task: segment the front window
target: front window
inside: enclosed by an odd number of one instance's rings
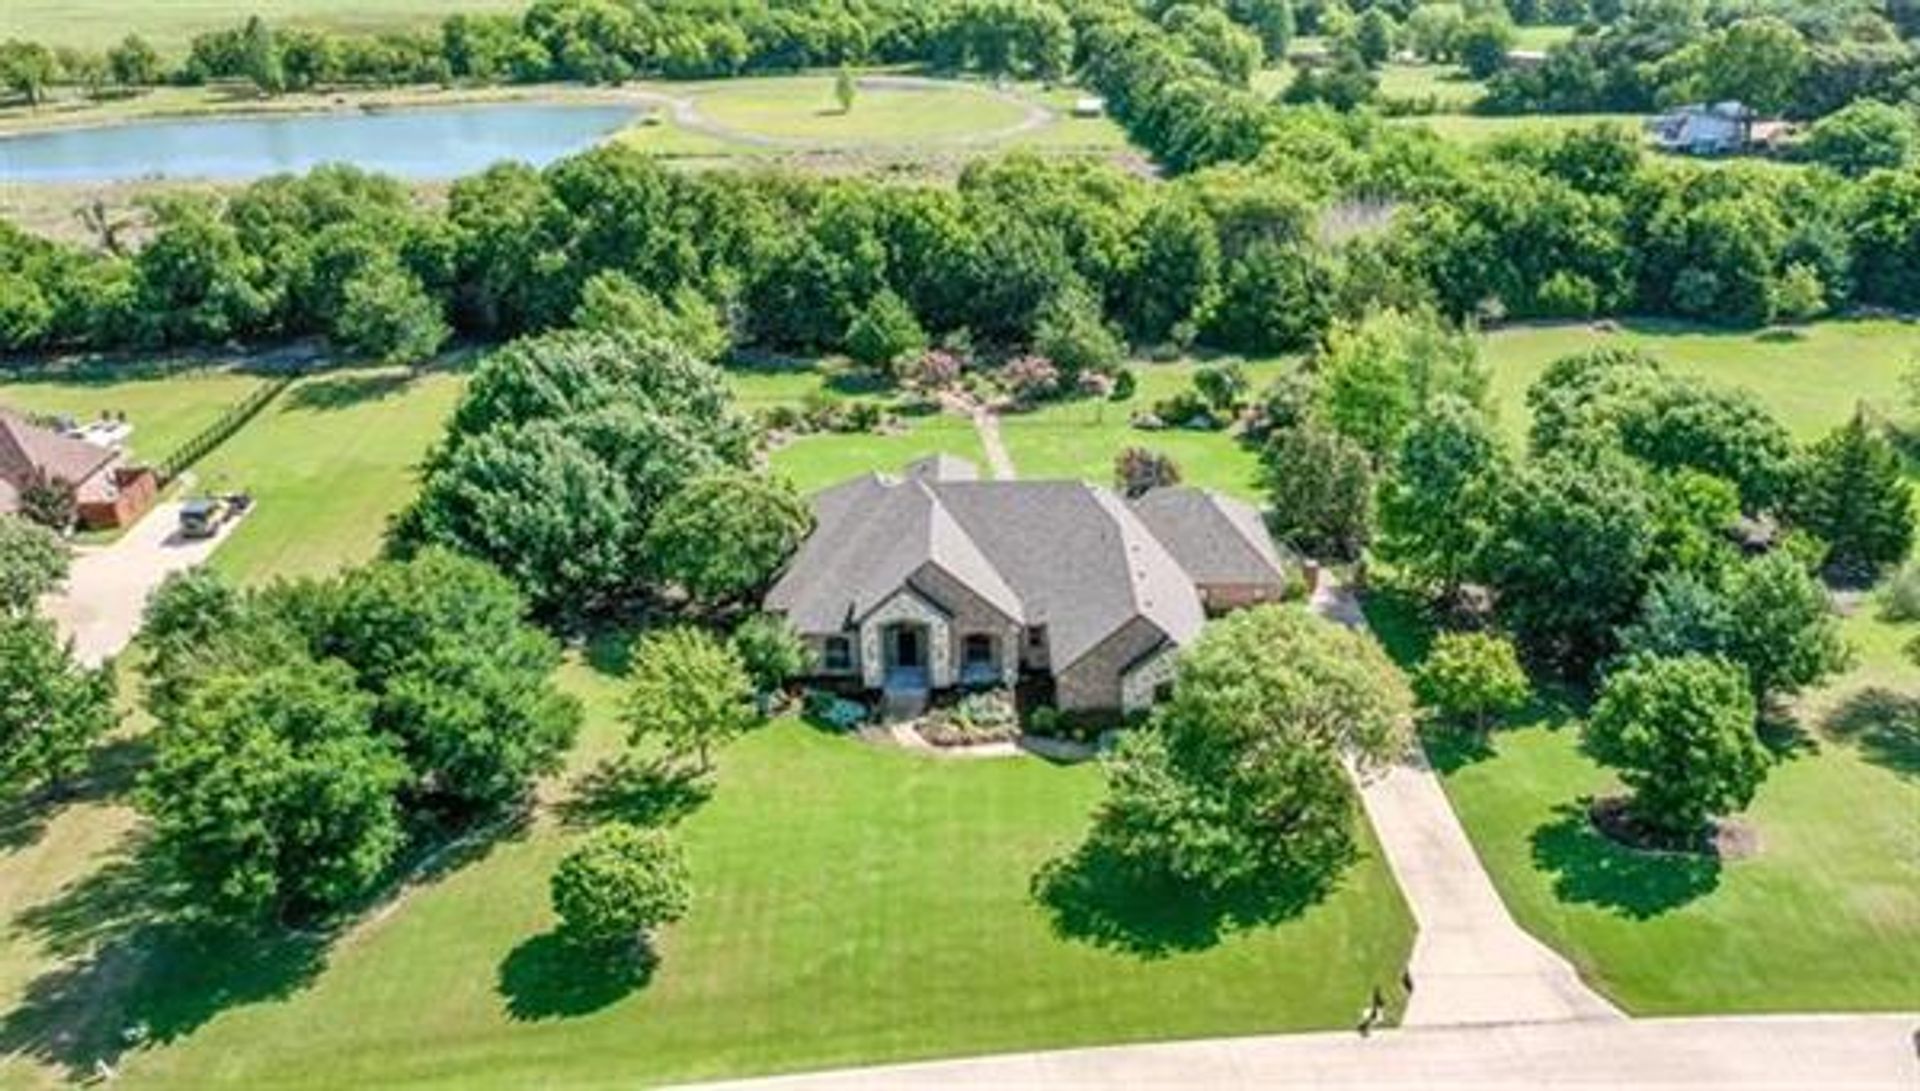
[[[992,667],[994,660],[992,637],[985,634],[970,634],[965,637],[963,645],[963,664],[971,668],[981,668]]]
[[[831,672],[843,672],[852,669],[852,649],[850,640],[846,637],[834,636],[825,639],[822,658],[824,669]]]

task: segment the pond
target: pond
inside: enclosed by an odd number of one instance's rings
[[[322,163],[341,162],[406,178],[448,178],[476,172],[506,158],[540,165],[589,146],[634,118],[638,111],[628,106],[543,103],[495,103],[453,107],[145,121],[100,127],[47,131],[0,138],[0,178],[16,182],[111,181],[161,177],[238,179],[305,170]]]

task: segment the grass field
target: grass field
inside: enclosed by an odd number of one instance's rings
[[[255,13],[277,27],[311,27],[343,32],[375,32],[436,26],[441,19],[456,12],[518,14],[526,5],[519,0],[333,0],[321,5],[308,0],[140,0],[136,4],[105,0],[8,0],[0,25],[0,36],[25,38],[53,46],[105,49],[131,33],[139,33],[165,55],[184,55],[194,34],[236,26]]]
[[[188,370],[156,370],[130,378],[107,371],[52,375],[39,374],[19,380],[0,379],[0,405],[37,414],[63,414],[85,421],[103,413],[124,414],[135,429],[128,446],[135,456],[150,460],[162,460],[266,381],[259,376],[239,371],[209,368]]]
[[[459,376],[441,371],[417,376],[401,370],[367,369],[329,372],[298,381],[244,429],[202,461],[195,473],[206,488],[250,490],[258,505],[214,556],[214,567],[239,579],[258,580],[273,576],[319,574],[372,558],[377,550],[389,516],[403,507],[415,492],[418,463],[440,434],[460,390]]]
[[[1812,439],[1843,422],[1859,401],[1891,413],[1899,398],[1902,369],[1920,360],[1920,324],[1889,321],[1825,322],[1790,331],[1713,330],[1655,321],[1622,322],[1616,332],[1602,332],[1589,324],[1519,327],[1492,332],[1485,341],[1486,358],[1493,366],[1495,403],[1500,407],[1502,428],[1517,439],[1526,433],[1524,393],[1551,361],[1568,354],[1602,346],[1633,346],[1654,353],[1676,371],[1750,391],[1802,439]]]
[[[1115,455],[1128,446],[1140,446],[1172,456],[1187,482],[1218,489],[1250,499],[1259,496],[1257,453],[1226,433],[1170,429],[1148,431],[1131,427],[1130,415],[1190,386],[1197,364],[1136,364],[1137,387],[1128,401],[1078,400],[1001,418],[1001,429],[1008,451],[1023,478],[1078,478],[1110,485]],[[1252,389],[1259,391],[1286,365],[1278,360],[1245,364]]]
[[[1623,849],[1593,832],[1580,801],[1619,790],[1609,774],[1579,752],[1575,725],[1535,726],[1498,734],[1491,756],[1448,773],[1446,790],[1509,907],[1524,926],[1571,958],[1587,979],[1637,1015],[1755,1011],[1912,1010],[1920,1006],[1920,787],[1909,733],[1903,755],[1876,760],[1855,746],[1822,740],[1778,764],[1743,818],[1757,833],[1762,847],[1752,858],[1721,862],[1653,856]]]
[[[1446,139],[1472,144],[1527,132],[1557,132],[1608,123],[1619,123],[1637,131],[1643,119],[1639,114],[1540,114],[1501,116],[1460,113],[1443,113],[1433,115],[1404,117],[1392,119],[1395,124],[1424,125]]]
[[[1143,906],[1142,941],[1172,945],[1153,957],[1064,935],[1027,891],[1033,869],[1076,841],[1098,789],[1097,772],[1028,758],[956,763],[874,748],[786,720],[750,736],[724,754],[716,795],[683,824],[697,891],[692,915],[664,935],[661,964],[646,985],[629,993],[557,947],[546,903],[546,874],[576,833],[551,813],[338,940],[324,959],[273,968],[208,961],[174,968],[180,979],[128,980],[89,1002],[95,1024],[143,1021],[166,1029],[171,1043],[123,1058],[120,1084],[132,1088],[219,1087],[608,1088],[757,1071],[1096,1042],[1346,1026],[1374,983],[1393,979],[1411,947],[1411,921],[1372,845],[1330,899],[1278,924],[1213,936],[1190,921]],[[45,971],[45,945],[93,924],[77,919],[101,908],[44,880],[45,870],[74,866],[69,851],[108,865],[118,857],[115,832],[66,830],[0,858],[0,876],[25,859],[35,881],[1,895],[13,918],[0,984]],[[563,680],[589,701],[590,726],[573,764],[576,774],[616,745],[615,680],[577,662]],[[52,1073],[0,1061],[0,1084],[29,1087]],[[186,1006],[173,990],[204,997]]]

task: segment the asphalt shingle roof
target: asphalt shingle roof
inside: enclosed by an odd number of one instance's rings
[[[1249,504],[1224,495],[1193,487],[1179,486],[1152,490],[1131,502],[1134,512],[1167,549],[1195,583],[1248,585],[1277,584],[1285,579],[1285,562],[1265,528],[1260,513]]]
[[[888,597],[929,561],[980,594],[1018,624],[1044,626],[1055,670],[1069,666],[1136,617],[1150,621],[1172,642],[1184,644],[1200,631],[1205,616],[1191,578],[1133,510],[1107,490],[1076,481],[978,481],[958,459],[912,463],[904,480],[870,474],[828,489],[815,498],[816,529],[768,596],[767,607],[784,612],[801,632],[838,632]]]

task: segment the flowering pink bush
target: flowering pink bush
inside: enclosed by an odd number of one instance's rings
[[[1029,354],[1010,360],[1001,370],[1001,379],[1011,394],[1020,402],[1031,402],[1044,399],[1058,390],[1061,378],[1058,368],[1046,357]]]
[[[963,360],[956,354],[940,349],[932,349],[922,353],[909,367],[904,378],[912,384],[928,390],[944,389],[958,381],[963,371]]]

